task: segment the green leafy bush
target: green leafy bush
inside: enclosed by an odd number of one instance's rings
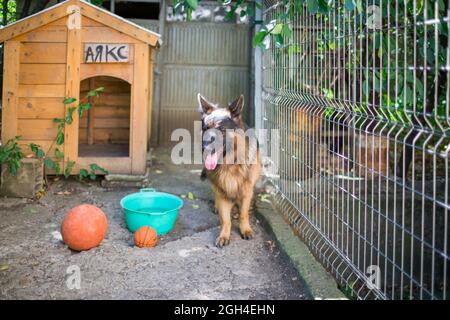
[[[16,175],[21,165],[21,162],[24,156],[20,146],[19,147],[18,141],[20,140],[20,136],[16,136],[16,137],[10,140],[4,145],[0,146],[0,164],[6,164],[8,167],[9,173],[14,176]]]

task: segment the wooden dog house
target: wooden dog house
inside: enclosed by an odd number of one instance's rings
[[[152,53],[159,44],[159,35],[136,25],[105,10],[80,0],[68,0],[39,13],[11,24],[0,30],[0,42],[4,44],[4,68],[2,130],[2,142],[21,135],[21,144],[37,143],[45,151],[56,146],[53,142],[57,133],[57,126],[53,118],[64,118],[70,107],[78,106],[78,102],[90,89],[105,87],[104,91],[98,98],[91,98],[92,108],[80,119],[75,111],[72,125],[65,126],[65,143],[58,147],[64,154],[64,166],[70,160],[77,162],[73,174],[95,162],[112,173],[131,174],[142,174],[146,171],[147,144],[151,113]],[[76,104],[63,105],[64,98],[77,98]]]

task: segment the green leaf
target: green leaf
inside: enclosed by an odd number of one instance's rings
[[[89,174],[89,172],[85,169],[80,169],[79,174],[79,180],[84,180]]]
[[[356,4],[358,12],[359,13],[363,12],[362,11],[362,0],[356,0]]]
[[[322,90],[324,94],[326,99],[329,100],[334,99],[334,94],[332,90],[326,88],[322,88]]]
[[[318,0],[307,0],[307,7],[308,11],[312,14],[314,14],[318,12],[319,8]]]
[[[36,153],[37,158],[41,158],[40,159],[45,157],[45,152],[41,149],[39,149]]]
[[[191,21],[192,19],[192,9],[191,7],[187,7],[186,10],[186,17],[187,21]]]
[[[64,158],[64,153],[62,152],[57,148],[55,150],[55,155],[56,159],[61,160]]]
[[[97,171],[98,171],[103,174],[108,174],[109,172],[105,169],[101,167],[94,163],[93,162],[90,166],[91,172],[89,174],[90,179],[92,180],[96,180],[97,176]]]
[[[58,175],[59,175],[61,170],[59,162],[55,162],[54,164],[55,174]]]
[[[104,87],[100,87],[98,88],[97,88],[88,92],[86,96],[89,97],[98,97],[100,93],[104,91]]]
[[[65,178],[68,178],[70,176],[75,164],[75,161],[73,161],[69,160],[66,165],[65,167],[64,174]]]
[[[0,164],[6,163],[9,173],[13,176],[17,175],[17,173],[21,166],[21,160],[23,159],[24,155],[18,143],[21,137],[16,135],[16,137],[7,141],[5,145],[0,145]]]
[[[92,105],[89,103],[81,103],[78,107],[78,111],[79,117],[80,119],[83,115],[83,112],[86,110],[90,110]]]
[[[48,169],[52,169],[56,166],[55,165],[54,161],[50,158],[46,158],[44,161],[45,168],[46,166]]]
[[[235,3],[233,6],[232,5],[230,11],[227,12],[225,16],[225,21],[228,21],[233,18],[238,7],[237,3],[236,5]]]
[[[329,9],[329,6],[327,0],[319,0],[317,1],[318,3],[318,11],[323,14],[324,14],[328,13]]]
[[[301,47],[299,45],[295,44],[294,44],[290,46],[288,50],[289,55],[296,54],[301,54]]]
[[[270,32],[271,34],[276,35],[281,33],[283,29],[283,24],[281,23],[277,24]]]
[[[186,2],[194,11],[197,8],[198,4],[198,0],[186,0]]]
[[[67,115],[65,121],[66,119],[66,123],[70,125],[71,123],[72,125],[73,119],[73,112],[77,109],[74,107],[69,107]]]
[[[285,13],[279,14],[277,18],[278,21],[287,20],[285,19],[289,18],[289,13],[287,12]]]
[[[261,31],[258,31],[255,36],[253,40],[253,47],[255,47],[259,46],[263,44],[264,40],[268,34],[269,33],[265,30]]]
[[[100,168],[97,164],[93,163],[91,164],[90,165],[90,169],[94,171],[99,170],[97,169],[101,169]]]
[[[345,0],[345,10],[348,11],[353,11],[355,9],[356,5],[355,0]]]
[[[39,145],[32,143],[29,144],[29,145],[32,152],[36,153],[38,151],[39,147]]]
[[[283,34],[278,34],[276,35],[275,36],[275,46],[278,48],[280,48],[284,46],[284,39],[282,35]]]
[[[36,156],[36,157],[40,159],[45,157],[45,152],[41,149],[39,145],[32,143],[30,143],[29,146],[31,150]]]
[[[90,3],[97,6],[102,6],[103,2],[103,0],[89,0]]]
[[[64,144],[64,140],[65,140],[64,136],[64,132],[60,131],[57,134],[56,140],[56,144],[59,145],[60,145]]]
[[[64,105],[71,104],[77,101],[75,98],[67,98],[65,99],[64,99],[63,103]]]
[[[91,171],[95,173],[96,172],[98,171],[102,173],[103,174],[108,174],[109,172],[105,169],[101,167],[94,163],[90,165],[90,167]]]
[[[19,169],[21,165],[20,161],[14,159],[10,161],[8,165],[9,172],[12,176],[16,176]]]
[[[284,38],[289,38],[291,37],[291,33],[292,33],[290,28],[288,24],[284,24],[282,30],[281,34],[282,34]]]

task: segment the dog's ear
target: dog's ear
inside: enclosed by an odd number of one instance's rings
[[[228,108],[232,117],[232,118],[236,118],[240,117],[242,110],[244,106],[244,96],[241,94],[236,100],[229,104]]]
[[[203,113],[209,114],[210,113],[216,108],[215,105],[214,105],[208,101],[207,101],[199,92],[197,96],[199,105],[199,111]]]

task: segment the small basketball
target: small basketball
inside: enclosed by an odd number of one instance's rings
[[[108,223],[105,213],[95,206],[87,204],[83,204],[71,209],[64,218],[61,228],[61,232],[63,240],[71,249],[78,251],[88,250],[99,245],[106,235],[108,227]]]
[[[156,246],[158,239],[156,231],[152,228],[147,226],[143,226],[136,231],[134,235],[134,239],[135,245],[141,248],[148,247],[152,247]]]

